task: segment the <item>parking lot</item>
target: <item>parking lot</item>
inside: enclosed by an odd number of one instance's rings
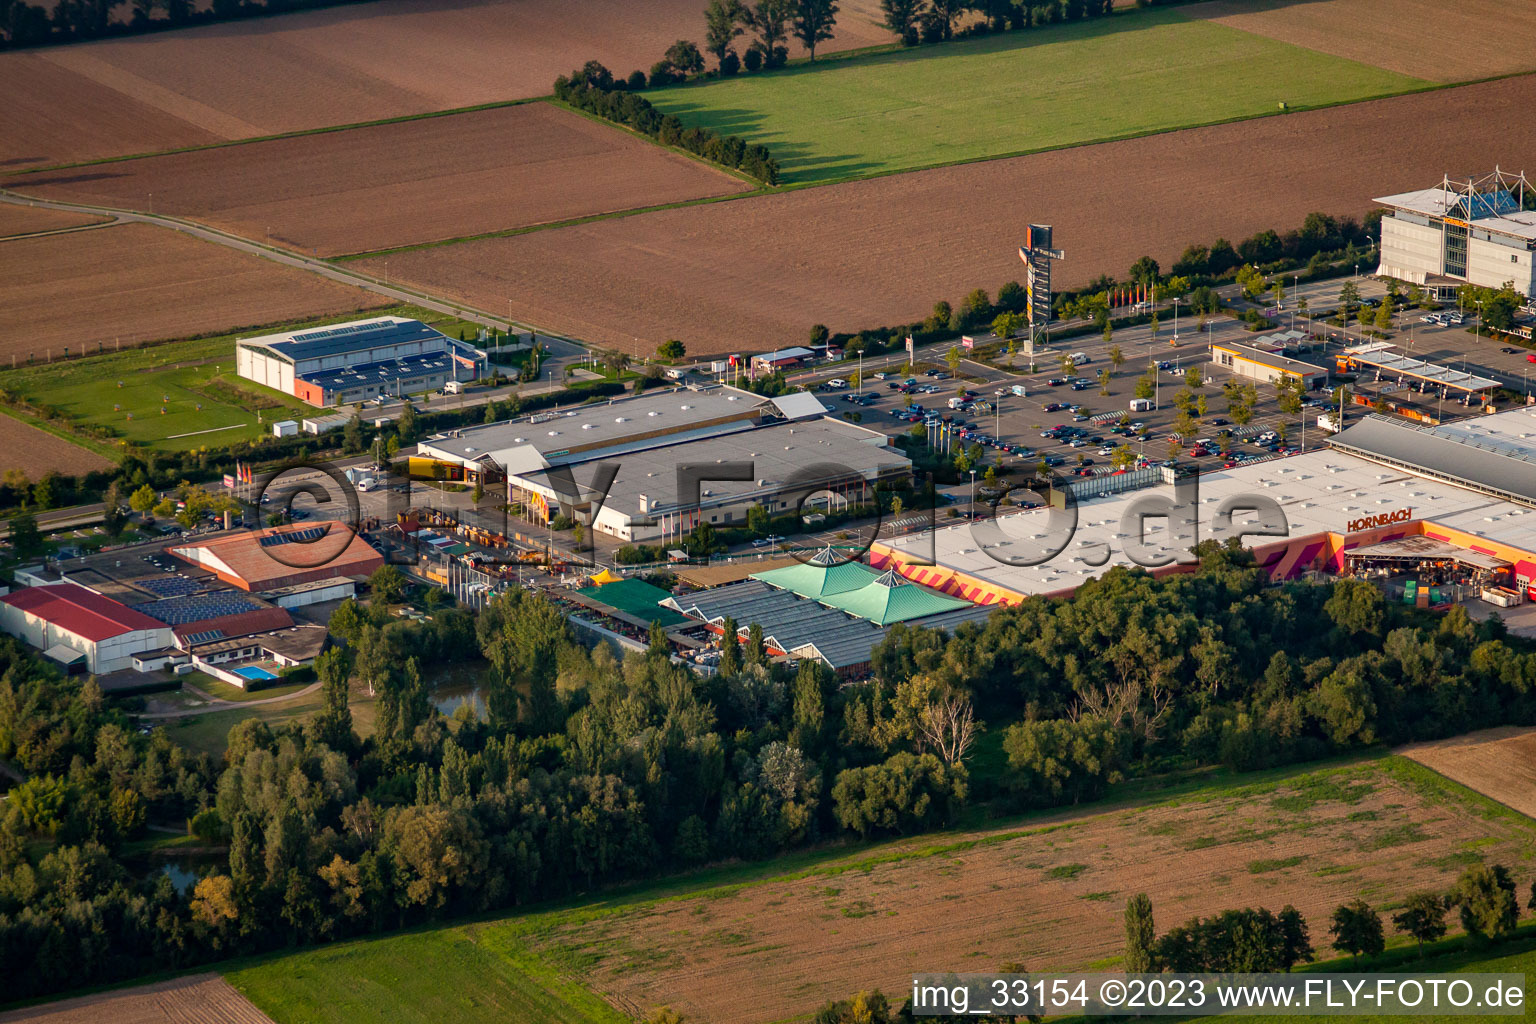
[[[1141,465],[1161,462],[1173,455],[1211,469],[1236,458],[1272,455],[1249,438],[1276,428],[1282,418],[1273,386],[1260,384],[1246,438],[1232,438],[1224,455],[1217,432],[1233,428],[1221,386],[1228,375],[1208,362],[1209,341],[1240,340],[1248,333],[1234,321],[1213,322],[1206,331],[1197,331],[1195,321],[1182,317],[1180,345],[1172,345],[1172,322],[1161,327],[1155,348],[1148,327],[1119,331],[1113,339],[1125,359],[1117,371],[1111,366],[1102,335],[1070,339],[1036,356],[1035,371],[1010,373],[963,360],[955,380],[942,368],[907,376],[894,369],[872,372],[862,386],[817,391],[820,398],[841,413],[854,413],[862,424],[895,434],[946,416],[956,435],[953,443],[982,443],[989,463],[1024,469],[1045,461],[1060,473],[1113,473],[1113,448],[1129,448]],[[1169,435],[1178,412],[1172,397],[1185,386],[1187,369],[1198,366],[1208,410],[1197,437],[1210,443],[1201,447],[1188,442],[1171,449]],[[1132,412],[1129,406],[1149,363],[1162,366],[1155,376],[1154,409]],[[1088,357],[1069,375],[1063,372],[1058,358],[1079,352]],[[962,386],[974,397],[965,410],[951,410],[948,404]],[[1302,431],[1297,417],[1289,417],[1289,442],[1299,447]],[[1112,371],[1106,396],[1098,375],[1106,366]],[[1322,436],[1309,426],[1307,444],[1312,447]],[[1135,429],[1116,430],[1121,412]],[[1326,405],[1326,394],[1316,393],[1308,397],[1319,405]],[[1115,418],[1095,423],[1093,417],[1100,414]],[[1317,407],[1303,417],[1315,422]]]

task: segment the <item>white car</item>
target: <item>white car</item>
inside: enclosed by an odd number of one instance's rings
[[[829,386],[835,389],[840,389],[847,388],[849,385],[848,381],[840,378],[835,378],[828,382]]]

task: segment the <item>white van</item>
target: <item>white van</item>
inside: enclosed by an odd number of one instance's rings
[[[1151,399],[1138,398],[1130,400],[1128,407],[1130,412],[1145,412],[1152,411],[1153,407],[1153,403]]]
[[[1092,362],[1091,358],[1084,352],[1075,352],[1070,355],[1069,358],[1075,366],[1081,366],[1086,365]]]
[[[443,394],[454,395],[461,394],[464,389],[462,382],[451,380],[444,383],[442,390]]]

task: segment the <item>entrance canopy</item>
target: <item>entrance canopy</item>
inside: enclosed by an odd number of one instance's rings
[[[1511,568],[1510,562],[1424,536],[1410,536],[1363,547],[1350,549],[1344,553],[1348,559],[1368,559],[1376,561],[1427,562],[1451,562],[1491,572]]]

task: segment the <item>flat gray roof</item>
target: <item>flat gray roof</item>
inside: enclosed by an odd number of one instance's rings
[[[489,425],[466,428],[429,437],[417,446],[424,455],[430,451],[468,462],[490,457],[513,472],[538,464],[528,456],[536,454],[551,465],[572,448],[620,444],[637,435],[668,431],[675,434],[698,433],[697,423],[739,415],[747,418],[768,400],[752,393],[722,385],[698,389],[678,388],[527,416]],[[669,437],[656,437],[645,442],[652,446],[672,443]]]
[[[657,512],[678,507],[677,472],[678,466],[750,462],[754,468],[753,481],[702,483],[704,505],[743,501],[754,493],[779,494],[795,479],[822,465],[841,467],[865,477],[907,469],[910,459],[884,444],[887,435],[827,416],[821,419],[778,424],[708,437],[687,440],[613,456],[619,470],[603,506],[639,515],[641,494],[661,505]],[[576,484],[584,489],[592,485],[600,459],[581,463],[571,473]],[[545,472],[522,474],[526,480],[554,487]]]
[[[1449,217],[1465,219],[1458,206],[1463,197],[1442,187],[1436,187],[1376,198],[1375,203],[1432,217]],[[1468,221],[1476,227],[1530,241],[1536,239],[1536,211],[1511,210],[1500,215],[1481,217]]]
[[[1529,505],[1536,505],[1536,417],[1523,408],[1478,420],[1435,427],[1426,427],[1371,414],[1332,438],[1333,449],[1376,461],[1418,468],[1442,479],[1491,495]]]

